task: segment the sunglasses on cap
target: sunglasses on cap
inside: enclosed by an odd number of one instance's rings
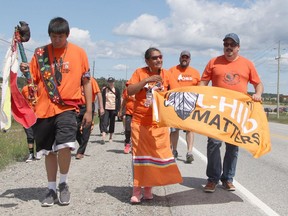
[[[163,57],[162,55],[157,55],[159,56],[151,56],[150,59],[155,60],[157,60],[159,57],[160,61]]]
[[[223,43],[224,47],[229,47],[229,46],[233,48],[237,46],[238,46],[238,44],[234,42],[231,43],[225,42]]]

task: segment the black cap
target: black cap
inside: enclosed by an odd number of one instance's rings
[[[114,82],[116,80],[112,77],[109,77],[107,81],[108,82]]]

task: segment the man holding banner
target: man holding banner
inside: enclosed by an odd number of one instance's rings
[[[239,37],[233,33],[228,33],[224,39],[224,55],[219,56],[210,60],[207,65],[202,75],[200,85],[203,86],[207,86],[211,80],[213,86],[233,90],[238,92],[247,93],[247,86],[249,81],[254,86],[255,92],[252,96],[253,101],[261,101],[261,95],[263,92],[263,85],[252,62],[245,58],[239,55],[240,43]],[[233,177],[235,176],[238,153],[238,146],[225,142],[226,148],[223,164],[223,171],[222,169],[220,149],[222,141],[209,137],[208,136],[207,151],[207,157],[208,161],[207,166],[206,173],[208,177],[208,181],[204,189],[205,192],[214,192],[219,181],[221,179],[223,187],[229,191],[234,191],[235,187],[233,184]]]

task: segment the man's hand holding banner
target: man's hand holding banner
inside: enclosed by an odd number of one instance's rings
[[[256,158],[257,158],[271,150],[270,135],[267,119],[261,103],[253,101],[251,97],[242,93],[222,88],[207,86],[192,86],[174,89],[166,92],[153,92],[154,101],[153,104],[153,120],[161,127],[172,127],[195,132],[201,134],[230,143],[246,149]]]

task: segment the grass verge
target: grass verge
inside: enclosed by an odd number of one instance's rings
[[[4,169],[7,165],[16,161],[23,161],[26,156],[27,156],[28,152],[26,137],[24,130],[22,126],[16,122],[12,122],[12,125],[10,129],[5,132],[1,132],[0,139],[0,170]]]

